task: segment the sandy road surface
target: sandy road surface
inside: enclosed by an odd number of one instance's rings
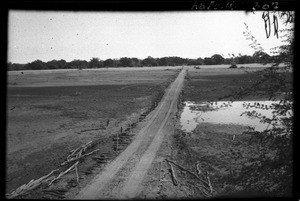
[[[136,136],[134,140],[114,161],[107,165],[104,171],[95,177],[90,183],[80,190],[74,199],[90,199],[121,198],[119,199],[128,198],[134,198],[143,190],[141,184],[150,166],[153,161],[166,133],[164,128],[174,112],[177,108],[176,106],[177,100],[183,85],[184,78],[186,71],[184,68],[173,83],[168,88],[162,100],[155,109],[147,116],[145,125]]]

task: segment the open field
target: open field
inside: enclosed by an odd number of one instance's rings
[[[44,184],[29,193],[18,198],[62,199],[87,198],[140,198],[161,199],[221,197],[233,193],[238,197],[268,195],[269,192],[247,191],[243,184],[252,184],[247,180],[243,180],[244,175],[240,175],[243,165],[259,155],[260,146],[247,146],[249,136],[241,134],[247,127],[238,125],[201,123],[191,132],[182,132],[179,121],[183,101],[205,101],[216,100],[228,94],[232,90],[242,86],[248,86],[258,78],[248,72],[264,69],[260,66],[231,69],[216,66],[212,68],[182,67],[133,68],[80,70],[27,71],[21,72],[9,72],[8,83],[7,163],[7,193],[32,179],[36,179],[59,167],[60,171],[64,171],[71,165],[61,167],[60,164],[65,161],[70,151],[90,141],[96,142],[87,152],[98,149],[97,153],[81,160],[78,166],[79,176],[77,182],[75,171],[69,173],[51,186]],[[204,188],[201,179],[207,181],[206,170],[213,188],[211,192],[208,186]],[[257,100],[257,97],[247,97],[247,100]],[[267,177],[264,182],[269,182]]]
[[[261,66],[262,67],[240,68],[233,69],[225,68],[200,68],[202,69],[189,68],[189,70],[186,77],[186,81],[184,91],[184,100],[189,101],[216,101],[216,100],[232,93],[233,90],[236,90],[241,87],[248,87],[260,78],[256,74],[250,73],[257,71],[265,69]],[[251,96],[243,98],[246,100],[263,100],[267,97],[258,97]],[[287,76],[292,80],[293,73],[287,73],[286,77]],[[226,98],[222,100],[230,100]]]
[[[8,79],[7,102],[7,155],[6,164],[7,168],[6,191],[9,192],[23,184],[47,174],[65,160],[70,150],[90,141],[99,141],[99,149],[109,152],[113,143],[112,138],[122,125],[124,131],[127,124],[141,120],[142,113],[148,112],[153,109],[162,96],[165,88],[178,74],[177,70],[156,69],[150,70],[120,70],[106,70],[65,70],[47,71],[17,72],[9,72]],[[107,120],[110,121],[107,127]]]
[[[263,68],[270,67],[273,65],[269,63],[270,64],[265,64],[265,65],[258,63],[251,63],[249,64],[236,64],[238,68],[249,68],[253,70],[254,69],[259,68]],[[232,65],[228,64],[219,64],[217,65],[195,65],[198,66],[200,68],[208,68],[212,69],[216,68],[221,69],[228,68]],[[279,64],[280,67],[282,67],[285,65],[283,64]]]
[[[173,72],[166,72],[168,71],[177,70],[183,67],[157,67],[153,68],[146,67],[142,68],[111,68],[89,69],[78,70],[74,69],[48,70],[37,70],[15,71],[8,71],[8,87],[35,87],[58,86],[82,86],[89,85],[114,85],[148,83],[153,83],[153,79],[158,80],[164,79],[164,75],[167,76]],[[158,72],[162,72],[160,71],[164,71],[163,76],[157,76]]]

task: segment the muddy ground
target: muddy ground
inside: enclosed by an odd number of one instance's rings
[[[122,126],[122,134],[127,135],[127,143],[130,143],[130,132],[133,132],[135,126],[155,107],[162,97],[164,90],[177,75],[179,70],[137,70],[131,71],[127,69],[126,71],[118,70],[99,71],[88,70],[84,71],[74,70],[69,70],[42,72],[15,72],[8,76],[7,104],[6,171],[6,193],[10,192],[23,184],[27,183],[32,179],[37,179],[57,168],[61,171],[66,170],[68,166],[61,167],[60,164],[65,161],[70,151],[92,140],[94,145],[88,148],[87,152],[100,148],[99,153],[105,153],[111,161],[121,150],[126,148],[126,144],[120,145],[116,153],[114,138],[116,133],[120,133]],[[81,179],[90,176],[95,171],[100,171],[102,162],[88,158],[79,167]],[[52,195],[45,195],[41,189],[20,198],[59,198]],[[71,175],[57,185],[65,189],[72,188],[74,175]]]
[[[236,197],[240,198],[249,197],[264,197],[291,196],[291,186],[288,194],[281,194],[277,185],[276,180],[271,180],[267,177],[268,172],[262,173],[256,178],[251,178],[243,170],[250,166],[260,155],[260,151],[264,149],[260,144],[256,144],[250,143],[251,139],[249,134],[244,133],[248,128],[242,125],[200,123],[192,132],[185,132],[180,129],[180,121],[178,120],[177,127],[174,131],[174,136],[172,139],[173,150],[171,158],[179,164],[199,177],[199,179],[174,165],[175,172],[178,184],[176,187],[169,176],[169,182],[163,186],[165,194],[175,198],[219,198]],[[231,93],[231,91],[242,86],[248,86],[258,78],[246,72],[260,70],[260,68],[234,69],[200,69],[190,68],[187,74],[185,84],[182,95],[182,101],[193,101],[197,102],[208,101],[216,101],[221,98]],[[241,100],[267,100],[263,97],[258,97],[250,96]],[[205,182],[209,183],[206,176],[207,172],[211,183],[212,191]],[[268,157],[272,157],[273,153],[270,152]],[[260,186],[267,186],[267,188],[260,188]],[[167,170],[171,168],[166,164]],[[196,173],[200,170],[199,174]],[[200,181],[201,178],[204,182]]]

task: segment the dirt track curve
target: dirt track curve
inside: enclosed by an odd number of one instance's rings
[[[99,199],[112,198],[123,199],[136,197],[141,190],[142,186],[141,184],[159,149],[166,133],[167,129],[163,129],[174,113],[177,109],[177,101],[182,88],[186,70],[182,69],[178,76],[173,83],[171,83],[161,101],[155,109],[147,116],[145,125],[137,134],[134,140],[115,160],[108,164],[104,171],[94,177],[92,181],[79,191],[79,192],[74,199]]]

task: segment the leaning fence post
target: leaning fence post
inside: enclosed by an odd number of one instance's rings
[[[129,125],[129,134],[131,134],[131,129],[132,131],[131,126],[131,121],[128,122],[130,122]]]
[[[118,135],[118,131],[117,133],[117,143],[116,150],[118,153],[118,137],[119,139]]]

